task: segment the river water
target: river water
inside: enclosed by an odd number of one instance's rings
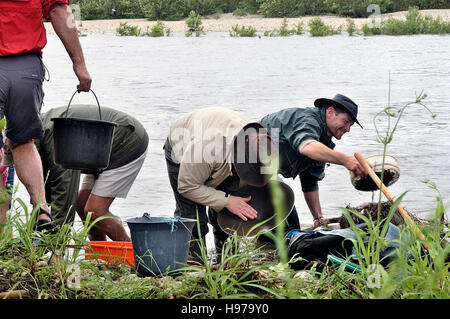
[[[171,123],[184,114],[202,107],[222,106],[244,113],[250,120],[258,120],[266,114],[288,107],[310,107],[316,98],[325,97],[331,98],[337,93],[347,95],[359,105],[359,120],[364,129],[355,126],[337,143],[336,150],[350,155],[357,151],[366,156],[382,153],[383,145],[377,141],[373,118],[388,105],[390,76],[390,105],[400,106],[413,101],[422,90],[429,96],[423,101],[437,117],[433,118],[425,108],[415,105],[406,109],[393,140],[388,146],[388,153],[396,157],[401,170],[399,180],[388,188],[396,197],[407,191],[402,204],[407,210],[423,217],[427,216],[435,209],[437,193],[422,181],[428,179],[436,183],[447,205],[450,199],[450,45],[450,36],[383,36],[369,37],[340,35],[316,39],[311,36],[234,38],[225,33],[211,33],[198,38],[186,38],[182,33],[162,38],[140,37],[119,37],[112,34],[98,34],[80,37],[89,71],[93,79],[92,89],[96,92],[101,104],[132,114],[144,124],[150,136],[149,152],[143,167],[126,199],[116,199],[110,209],[123,220],[146,213],[173,216],[175,204],[166,171],[166,166],[162,147]],[[66,104],[76,87],[77,82],[68,56],[58,38],[50,34],[44,52],[44,62],[50,72],[50,80],[44,84],[45,95],[43,111]],[[357,191],[351,184],[348,171],[341,166],[332,165],[326,168],[326,178],[319,184],[322,207],[325,216],[332,217],[341,215],[340,207],[355,206],[378,198],[378,194]],[[293,188],[296,198],[295,202],[301,222],[311,224],[311,217],[303,198],[298,179],[284,180]],[[84,93],[76,96],[74,103],[96,103],[91,94]],[[379,122],[381,132],[385,132],[387,119]],[[28,198],[22,186],[17,195]]]

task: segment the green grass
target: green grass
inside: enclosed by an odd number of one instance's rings
[[[387,244],[385,237],[388,225],[405,194],[400,195],[385,218],[380,213],[373,219],[360,212],[344,209],[344,213],[357,239],[352,240],[360,272],[348,272],[344,263],[337,267],[330,263],[312,262],[310,268],[299,272],[291,269],[290,264],[303,257],[295,256],[288,260],[282,220],[283,202],[280,188],[275,185],[271,189],[276,221],[280,225],[271,236],[276,247],[276,251],[271,247],[261,245],[257,240],[259,235],[252,238],[231,235],[224,244],[218,264],[209,264],[205,243],[201,242],[203,263],[186,265],[175,274],[141,278],[136,273],[135,269],[121,264],[106,264],[97,260],[84,260],[81,253],[87,242],[88,230],[96,225],[90,221],[90,214],[79,230],[71,224],[64,225],[56,235],[38,234],[33,230],[38,208],[29,211],[22,199],[13,199],[12,208],[8,213],[7,222],[0,234],[0,292],[26,290],[28,298],[79,299],[90,298],[113,299],[174,299],[205,298],[209,299],[228,298],[240,299],[261,298],[364,299],[372,298],[409,299],[433,298],[444,299],[450,298],[450,251],[447,213],[442,195],[434,183],[426,179],[427,184],[437,192],[436,203],[432,216],[418,226],[426,237],[427,251],[417,237],[415,230],[407,224],[400,227],[400,237],[393,261],[384,264],[381,251]],[[422,91],[413,101],[399,107],[389,105],[373,117],[377,139],[383,146],[384,155],[398,128],[398,124],[406,109],[413,106],[423,107],[435,117],[423,102],[427,96]],[[351,215],[355,215],[367,222],[368,228],[363,231],[356,227]],[[384,132],[378,125],[383,116],[385,125]],[[9,196],[2,190],[2,198]],[[381,191],[378,202],[380,211]],[[348,255],[346,262],[351,261]]]
[[[325,264],[320,271],[317,264],[308,270],[298,272],[287,267],[289,262],[283,262],[284,257],[274,257],[273,251],[257,245],[256,238],[250,239],[233,235],[225,242],[222,252],[220,265],[188,265],[179,272],[180,276],[142,277],[137,276],[133,268],[119,264],[105,264],[101,262],[80,259],[80,255],[75,254],[61,253],[75,247],[82,247],[86,242],[87,224],[80,230],[75,231],[72,226],[66,225],[58,236],[44,235],[41,245],[37,247],[32,244],[35,233],[29,230],[17,215],[10,219],[10,224],[21,229],[11,238],[3,236],[0,252],[0,291],[26,289],[31,298],[81,299],[86,298],[114,299],[139,298],[206,298],[210,299],[223,298],[311,298],[318,299],[341,298],[349,299],[358,298],[444,298],[450,297],[449,261],[449,246],[440,235],[444,227],[437,221],[446,213],[439,195],[435,218],[423,227],[422,231],[426,234],[429,251],[425,252],[407,227],[402,230],[402,237],[406,236],[397,253],[398,256],[388,268],[381,268],[380,287],[369,287],[370,273],[363,271],[359,274],[347,272],[342,265],[337,268]],[[384,230],[373,226],[366,235],[372,238],[370,246],[362,245],[360,249],[361,255],[375,252],[374,257],[369,257],[370,263],[376,263],[376,248],[382,240],[380,233]],[[70,288],[67,283],[74,274],[73,270],[74,264],[79,273],[80,288]],[[367,260],[360,257],[359,262],[363,269],[368,269]],[[413,257],[408,260],[406,252],[410,252]],[[283,241],[277,241],[279,249],[283,245]],[[58,251],[60,258],[55,258]]]

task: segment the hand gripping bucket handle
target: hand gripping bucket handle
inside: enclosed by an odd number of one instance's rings
[[[99,114],[99,120],[101,120],[101,110],[99,101],[96,94],[95,93],[91,88],[90,91],[94,96],[96,100],[98,106]],[[66,119],[68,115],[68,111],[72,101],[75,95],[81,92],[75,91],[70,99],[65,113],[65,114]]]

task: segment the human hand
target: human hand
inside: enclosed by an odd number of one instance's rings
[[[249,217],[251,219],[255,219],[257,216],[257,211],[247,204],[247,202],[251,200],[251,196],[244,198],[236,196],[230,196],[230,197],[226,206],[227,209],[232,213],[236,215],[242,219],[242,220],[247,221]]]
[[[351,156],[347,156],[344,164],[347,169],[355,174],[355,175],[360,176],[366,176],[368,173],[355,157]]]
[[[320,226],[323,227],[327,228],[328,227],[328,223],[326,219],[325,219],[321,216],[319,217],[314,219],[313,226],[314,229]]]
[[[77,86],[77,91],[79,92],[83,91],[85,92],[89,92],[91,86],[92,80],[90,75],[85,65],[74,64],[73,67],[75,73],[79,80],[79,84]]]

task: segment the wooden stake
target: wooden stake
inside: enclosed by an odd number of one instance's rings
[[[29,295],[29,292],[26,290],[13,290],[5,292],[0,292],[0,299],[18,299]]]
[[[389,191],[386,186],[382,183],[380,179],[373,170],[368,163],[364,157],[360,153],[356,152],[354,154],[355,157],[364,168],[369,175],[375,183],[383,193],[390,201],[395,202],[395,198]],[[397,208],[400,214],[406,222],[410,224],[417,233],[418,237],[422,242],[422,244],[427,251],[429,246],[424,242],[425,238],[423,234],[418,228],[407,212],[403,208],[399,203]]]

